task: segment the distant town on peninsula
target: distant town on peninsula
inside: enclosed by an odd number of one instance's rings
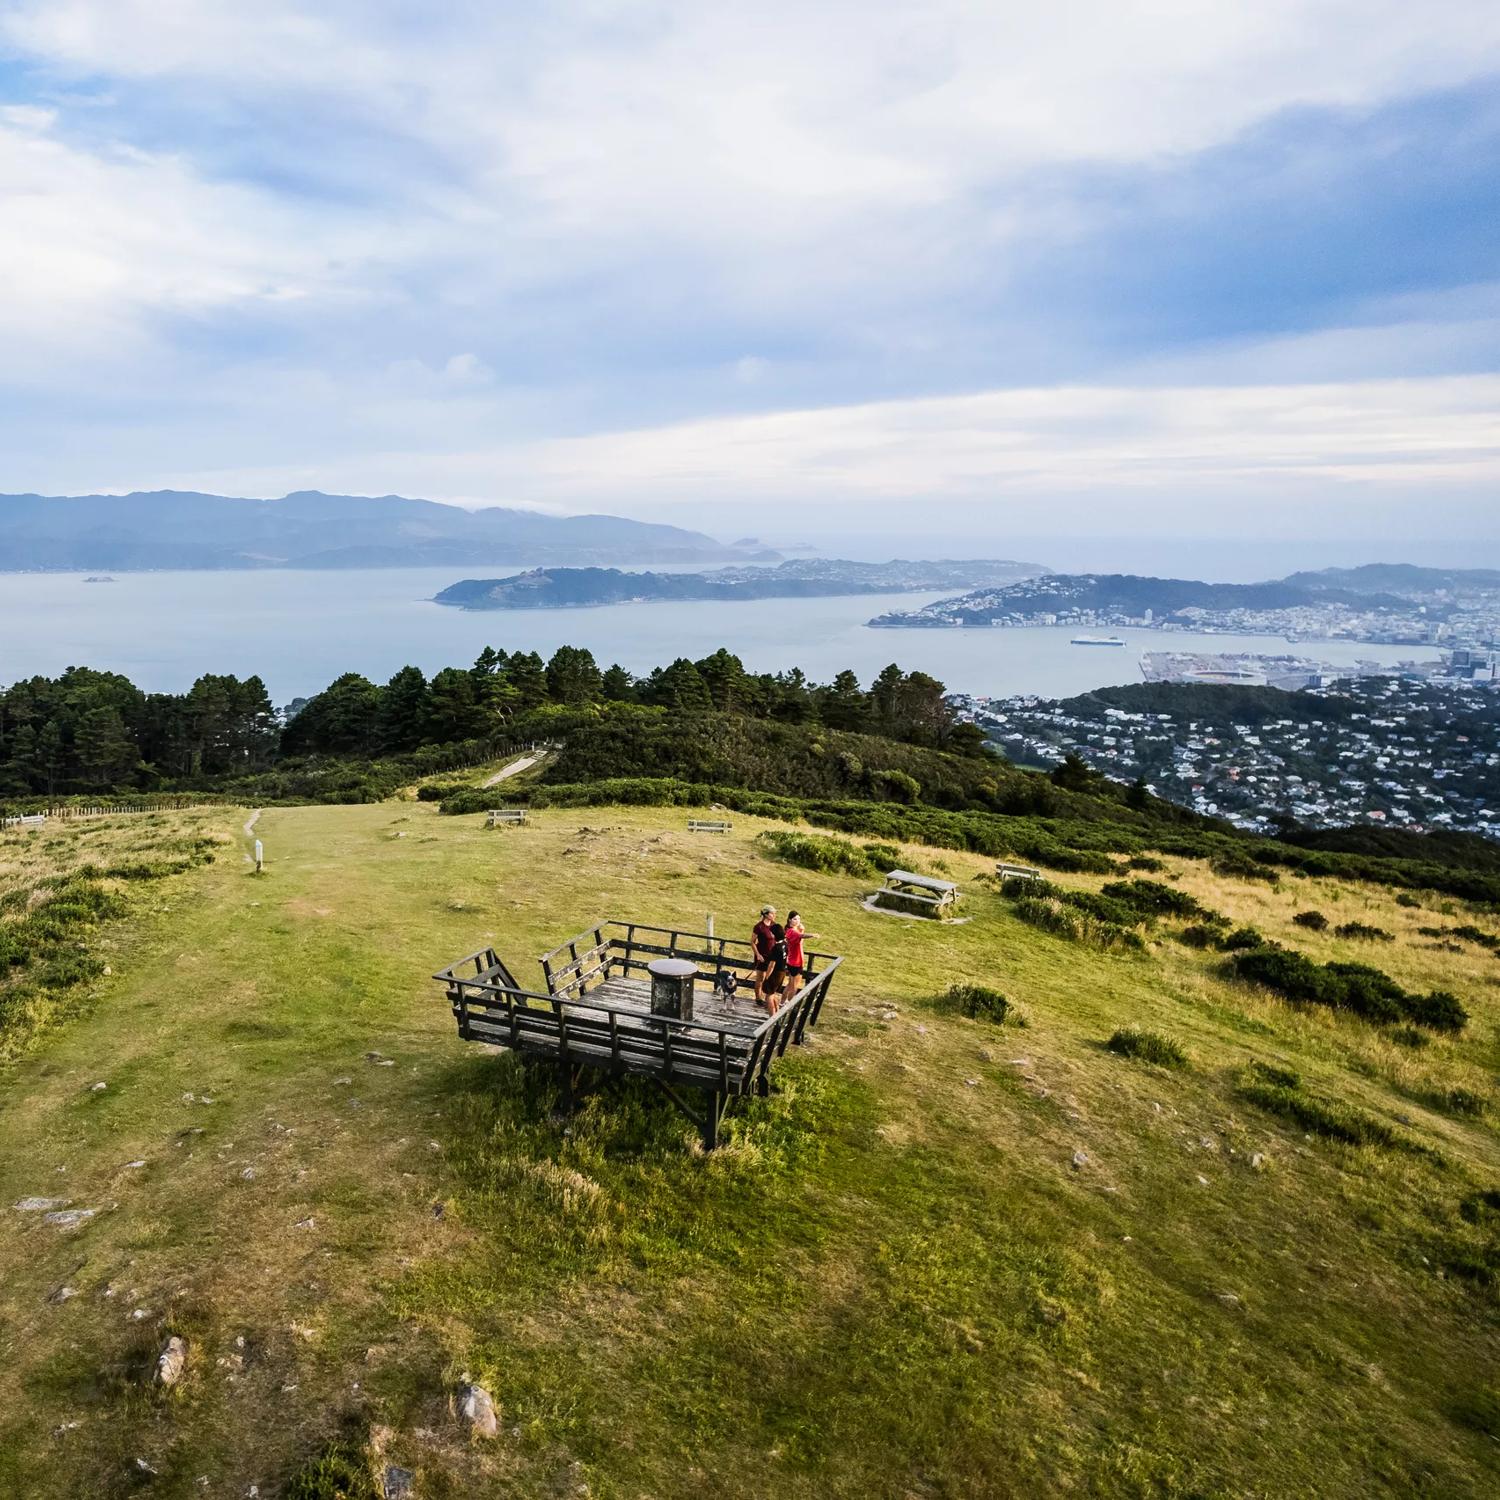
[[[857,562],[838,559],[797,559],[773,567],[749,566],[724,568],[705,573],[627,572],[612,568],[538,568],[505,578],[462,580],[434,597],[439,604],[479,610],[562,608],[637,602],[754,600],[916,591],[954,587],[998,587],[1047,574],[1040,564],[1007,560]]]
[[[1042,626],[1131,627],[1211,633],[1264,634],[1296,639],[1348,640],[1393,644],[1473,646],[1493,641],[1500,632],[1500,571],[1421,568],[1409,565],[1373,564],[1361,567],[1297,573],[1264,583],[1231,584],[1129,575],[1052,574],[933,602],[916,610],[888,612],[868,621],[875,628],[1017,628]]]

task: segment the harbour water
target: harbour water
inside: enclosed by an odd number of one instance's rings
[[[588,647],[603,666],[616,661],[634,672],[727,646],[755,672],[799,668],[819,682],[849,667],[866,683],[889,662],[931,673],[954,690],[991,695],[1030,693],[1059,698],[1100,686],[1139,681],[1142,650],[1278,653],[1289,649],[1281,638],[1120,629],[1126,649],[1094,650],[1071,645],[1071,628],[873,630],[863,622],[889,609],[918,607],[940,596],[936,593],[749,602],[625,604],[587,609],[468,612],[433,604],[430,596],[455,581],[454,569],[120,573],[109,583],[84,583],[85,574],[0,574],[0,685],[78,665],[118,671],[149,691],[181,691],[203,672],[261,675],[277,703],[314,693],[344,672],[357,671],[381,683],[408,662],[427,672],[470,663],[484,646],[549,654],[563,643]],[[1302,640],[1296,653],[1340,664],[1433,657],[1427,648]]]

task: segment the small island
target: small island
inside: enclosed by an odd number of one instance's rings
[[[568,608],[610,604],[673,601],[721,601],[824,597],[953,588],[996,588],[1044,575],[1049,571],[1039,564],[1010,560],[860,562],[832,559],[795,559],[773,567],[737,566],[697,573],[628,572],[611,568],[540,568],[497,579],[469,579],[454,584],[435,595],[435,603],[472,610]]]

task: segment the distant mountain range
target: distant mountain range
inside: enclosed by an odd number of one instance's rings
[[[1500,571],[1481,569],[1439,569],[1406,564],[1368,564],[1352,568],[1335,568],[1294,573],[1282,581],[1293,586],[1314,589],[1337,588],[1360,594],[1384,593],[1419,600],[1443,593],[1463,594],[1500,592]]]
[[[603,515],[555,516],[504,507],[475,510],[400,496],[358,497],[306,491],[267,501],[188,492],[158,491],[49,498],[33,494],[0,495],[0,571],[37,571],[284,568],[327,569],[602,562],[651,564],[774,561],[779,554],[764,547],[727,545],[691,530]]]
[[[1039,564],[1006,560],[857,562],[833,559],[797,559],[773,567],[731,567],[704,573],[665,574],[596,568],[542,568],[499,579],[466,579],[438,593],[435,602],[470,609],[561,608],[643,601],[719,601],[817,597],[969,587],[997,587],[1048,572]]]

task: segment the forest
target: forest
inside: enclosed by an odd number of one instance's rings
[[[545,661],[535,653],[485,649],[470,668],[444,668],[429,678],[415,666],[404,666],[382,686],[355,672],[341,676],[318,695],[276,710],[261,678],[204,674],[185,693],[146,693],[120,674],[73,666],[56,678],[32,677],[0,692],[0,797],[55,797],[110,791],[191,789],[265,772],[286,762],[320,758],[361,761],[410,755],[421,750],[547,732],[550,714],[561,721],[606,704],[637,704],[691,715],[715,711],[739,717],[876,735],[903,743],[980,755],[983,737],[973,725],[955,723],[940,681],[890,665],[865,689],[852,671],[841,672],[828,684],[814,684],[798,669],[772,675],[749,673],[738,657],[722,648],[696,662],[683,657],[638,678],[616,665],[601,669],[588,650],[564,645]]]

